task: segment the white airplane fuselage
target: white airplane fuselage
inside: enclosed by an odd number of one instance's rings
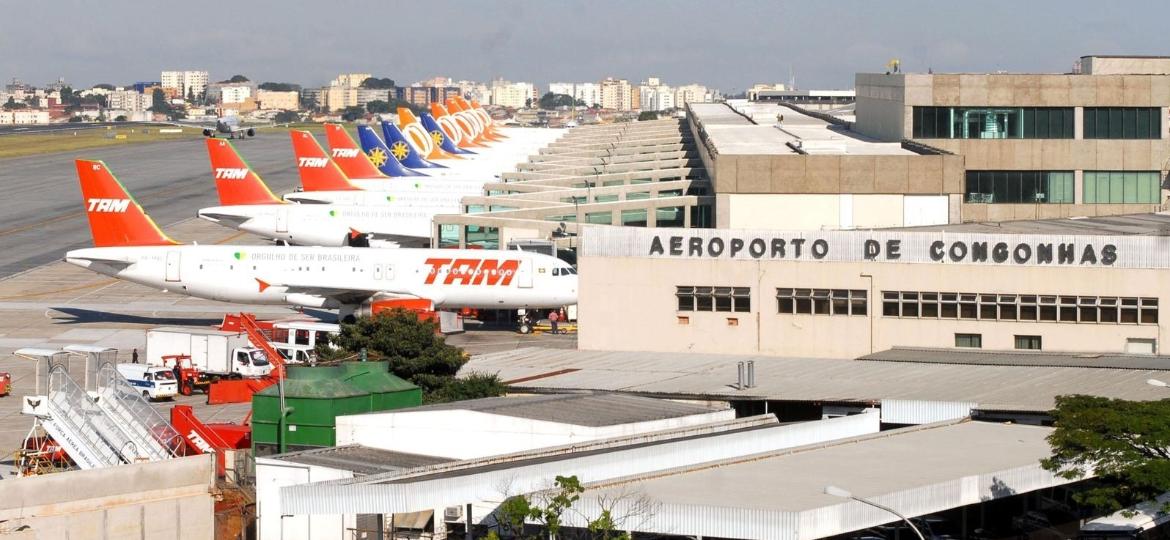
[[[75,249],[65,254],[65,261],[89,270],[161,290],[217,301],[251,304],[338,308],[344,313],[368,308],[374,301],[397,298],[423,298],[432,301],[437,309],[455,308],[506,309],[549,307],[576,304],[578,276],[566,262],[546,255],[513,250],[385,249],[260,246],[180,246],[107,247]]]
[[[314,204],[352,205],[363,206],[393,206],[400,199],[407,202],[422,201],[417,204],[450,204],[455,208],[454,212],[461,212],[460,203],[462,197],[469,196],[483,195],[483,186],[487,180],[412,177],[399,179],[350,179],[351,184],[361,189],[353,190],[327,191],[300,191],[287,193],[282,198],[287,201]]]

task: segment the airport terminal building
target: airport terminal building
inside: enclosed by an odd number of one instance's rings
[[[580,289],[579,317],[589,322],[580,328],[579,345],[581,349],[777,355],[794,357],[853,358],[897,347],[1047,351],[1156,353],[1166,324],[1158,312],[1170,299],[1170,286],[1163,277],[1170,266],[1170,215],[1144,214],[1135,216],[1020,222],[996,225],[972,224],[874,231],[809,231],[749,229],[653,229],[593,227],[584,231],[579,261]]]

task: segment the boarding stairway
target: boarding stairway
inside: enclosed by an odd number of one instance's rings
[[[87,369],[86,379],[93,375],[95,389],[87,392],[70,375],[67,367],[46,356],[45,361],[48,372],[45,395],[25,396],[22,413],[34,416],[38,425],[59,444],[80,469],[92,469],[122,464],[169,459],[175,456],[182,443],[180,436],[168,422],[117,372],[113,363],[102,361],[95,370]],[[89,361],[97,360],[97,354],[87,354]]]

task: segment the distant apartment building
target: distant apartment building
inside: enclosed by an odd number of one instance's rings
[[[397,89],[398,99],[419,107],[425,107],[429,106],[430,100],[430,88],[421,86],[410,86],[406,87],[400,87]]]
[[[468,99],[477,101],[483,104],[489,103],[491,98],[491,91],[488,85],[474,81],[461,80],[453,83],[453,86],[457,86],[461,94]]]
[[[358,88],[356,91],[356,101],[358,106],[366,107],[371,101],[389,101],[392,90],[390,89],[382,89]]]
[[[358,88],[338,85],[326,88],[323,93],[324,97],[322,104],[327,111],[338,111],[350,107],[358,105]]]
[[[574,83],[556,82],[548,84],[548,92],[552,94],[574,96],[575,92],[575,87]]]
[[[711,103],[715,101],[716,93],[703,85],[695,84],[691,84],[677,87],[675,91],[675,106],[680,108],[684,107],[689,103]]]
[[[18,125],[49,124],[49,111],[41,110],[22,109],[9,111],[0,110],[0,125]]]
[[[303,88],[300,92],[300,99],[302,103],[310,104],[315,107],[320,107],[324,105],[326,88]]]
[[[330,84],[331,87],[354,88],[358,88],[364,80],[372,77],[372,75],[368,73],[350,73],[348,74],[342,74],[335,78]]]
[[[600,82],[600,103],[603,108],[624,111],[628,111],[633,110],[632,88],[627,79],[620,79],[608,78]]]
[[[190,95],[197,96],[205,94],[209,82],[208,71],[162,71],[159,84],[170,95],[184,98]]]
[[[300,106],[298,92],[294,91],[278,91],[258,90],[256,94],[256,99],[259,109],[264,110],[298,110]]]
[[[533,100],[537,99],[536,90],[534,85],[530,83],[520,82],[513,82],[498,80],[493,82],[491,103],[498,106],[514,108],[523,108],[528,104],[528,100]]]
[[[254,94],[250,85],[241,85],[233,84],[220,86],[219,91],[219,102],[223,104],[234,104],[243,103]]]
[[[601,103],[601,96],[600,85],[596,83],[578,83],[574,85],[573,97],[577,100],[584,103],[588,107],[592,107]]]
[[[652,86],[647,83],[638,87],[639,103],[639,110],[644,111],[661,111],[675,108],[675,90],[669,86],[657,84]],[[651,81],[657,82],[657,79],[652,78]]]
[[[150,94],[145,94],[132,90],[119,88],[107,94],[107,108],[112,109],[134,112],[147,111],[153,104],[153,96]]]

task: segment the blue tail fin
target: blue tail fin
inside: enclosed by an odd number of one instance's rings
[[[429,113],[422,113],[420,116],[420,121],[425,129],[431,134],[432,138],[438,139],[440,148],[446,152],[453,154],[473,154],[475,153],[457,147],[452,139],[447,136],[438,123]]]
[[[383,119],[382,124],[383,133],[386,142],[389,146],[392,154],[403,165],[410,168],[445,168],[447,167],[427,161],[421,158],[412,146],[406,141],[405,137],[396,125]]]
[[[362,150],[382,173],[392,177],[417,176],[426,176],[425,174],[407,168],[395,158],[390,149],[378,136],[369,125],[358,125],[359,140]]]

